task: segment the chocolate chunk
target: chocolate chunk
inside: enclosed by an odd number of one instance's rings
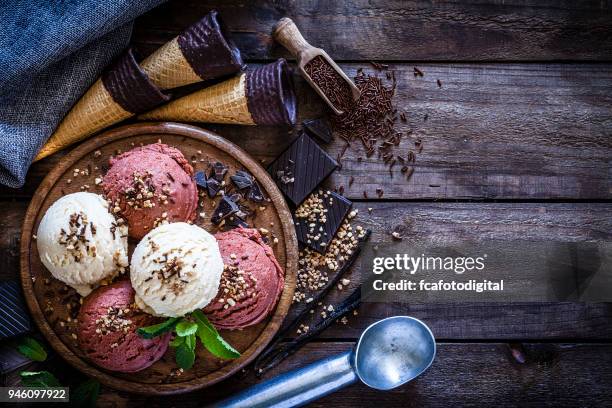
[[[232,181],[238,190],[246,189],[252,187],[254,179],[252,175],[245,171],[237,171],[235,175],[231,176]]]
[[[280,189],[294,205],[298,206],[316,187],[338,167],[337,162],[328,154],[309,136],[304,132],[268,167],[268,171],[276,182]],[[288,173],[292,176],[287,178]]]
[[[253,181],[253,183],[247,194],[247,199],[248,199],[255,202],[261,202],[265,201],[265,198],[261,189],[257,181]]]
[[[224,225],[224,229],[227,230],[239,227],[248,228],[250,227],[249,224],[244,221],[244,220],[237,216],[233,216],[226,217],[226,221]]]
[[[212,169],[211,173],[211,177],[212,177],[218,181],[221,182],[223,181],[226,174],[229,168],[222,163],[220,162],[215,162]]]
[[[352,206],[352,202],[346,198],[334,192],[329,191],[322,194],[317,194],[323,207],[328,211],[325,214],[325,223],[318,216],[314,219],[294,217],[297,237],[300,242],[318,252],[324,254],[335,235]]]
[[[206,190],[209,197],[212,198],[216,196],[223,186],[220,180],[219,182],[215,176],[214,178],[215,174],[214,168],[211,172],[211,175],[207,179],[205,173],[201,171],[196,172],[194,176],[194,180],[198,186]]]
[[[253,176],[249,173],[245,171],[240,170],[235,173],[236,174],[230,177],[232,181],[238,190],[246,190],[246,198],[252,201],[257,202],[263,202],[265,198],[261,189],[259,185]]]
[[[234,193],[229,196],[230,200],[231,200],[236,203],[240,203],[238,202],[242,201],[243,197],[242,195],[238,193]]]
[[[207,179],[206,184],[207,182],[207,192],[209,197],[212,198],[216,196],[221,189],[221,183],[214,178],[213,179],[212,177]]]
[[[195,173],[194,178],[195,181],[198,186],[204,189],[207,189],[207,180],[204,172],[200,171],[199,171]],[[168,173],[169,178],[171,177],[170,173]]]
[[[214,213],[211,220],[214,224],[218,224],[224,219],[231,215],[236,213],[240,210],[238,204],[233,201],[230,197],[224,196],[221,200]]]
[[[333,138],[332,132],[326,120],[322,118],[318,119],[313,119],[307,120],[303,122],[303,129],[311,136],[315,137],[319,142],[327,144],[331,142]]]

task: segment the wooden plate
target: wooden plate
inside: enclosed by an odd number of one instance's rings
[[[290,307],[295,286],[298,255],[298,246],[290,212],[278,188],[263,168],[243,150],[214,133],[197,127],[174,123],[143,123],[121,127],[107,132],[84,143],[68,154],[47,176],[37,190],[29,206],[23,226],[21,240],[21,279],[26,299],[34,320],[53,348],[65,359],[82,372],[108,386],[125,391],[147,394],[169,394],[185,392],[212,385],[230,376],[248,364],[269,342],[278,330]],[[173,350],[169,350],[162,359],[149,368],[140,372],[127,374],[107,371],[90,364],[79,349],[74,337],[79,298],[76,292],[53,278],[40,261],[33,235],[37,230],[40,220],[49,206],[61,196],[81,190],[82,186],[89,185],[89,192],[102,193],[101,188],[95,184],[95,179],[104,173],[110,156],[142,144],[154,143],[159,140],[180,149],[196,170],[205,170],[209,161],[220,161],[229,166],[229,174],[244,168],[254,175],[270,200],[251,222],[251,226],[268,229],[279,241],[272,246],[277,259],[285,271],[285,286],[274,314],[264,322],[240,331],[222,331],[223,337],[243,354],[236,360],[219,360],[199,346],[195,366],[191,369],[179,374],[174,358]],[[214,208],[212,200],[204,199],[204,208],[197,209],[206,213],[204,218],[198,217],[195,223],[212,233],[218,230],[209,220]],[[130,255],[136,243],[130,241]],[[83,169],[89,171],[89,175],[80,175]]]

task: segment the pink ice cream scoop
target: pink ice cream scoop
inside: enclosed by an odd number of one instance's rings
[[[140,327],[149,326],[160,322],[160,320],[143,312],[134,305],[134,293],[129,280],[124,280],[98,288],[85,298],[79,312],[78,319],[78,342],[81,349],[92,362],[107,370],[123,372],[134,372],[142,370],[150,366],[162,357],[167,349],[170,338],[170,333],[148,340],[139,336],[136,331]]]
[[[284,283],[284,273],[274,256],[272,249],[264,243],[260,234],[256,229],[238,228],[215,235],[225,266],[217,296],[204,310],[210,320],[217,328],[230,330],[241,329],[259,323],[272,313],[283,289]]]
[[[172,222],[189,221],[195,218],[198,201],[196,184],[193,179],[193,168],[178,149],[161,143],[155,143],[133,149],[110,159],[110,168],[104,177],[102,185],[106,196],[112,203],[111,210],[127,220],[129,237],[140,239],[152,229],[165,221]]]

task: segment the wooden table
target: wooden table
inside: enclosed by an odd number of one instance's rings
[[[425,143],[410,181],[390,176],[386,167],[375,160],[356,160],[363,153],[349,148],[342,165],[325,184],[328,189],[343,185],[346,194],[360,210],[359,222],[373,230],[373,241],[389,241],[391,228],[404,224],[407,238],[429,242],[440,236],[451,242],[472,239],[554,239],[564,241],[600,241],[612,239],[612,37],[612,12],[606,2],[538,1],[533,0],[458,2],[385,1],[381,0],[314,1],[181,0],[168,3],[138,19],[133,37],[137,49],[144,57],[214,7],[221,13],[248,62],[263,63],[288,54],[271,40],[271,26],[282,16],[291,16],[311,43],[327,50],[350,76],[373,60],[388,63],[398,76],[397,107],[408,112],[408,123],[402,125]],[[403,313],[420,318],[430,325],[439,340],[438,357],[429,371],[414,382],[386,394],[357,384],[317,402],[312,406],[470,406],[569,405],[594,406],[612,402],[612,304],[547,303],[529,304],[377,304],[364,308],[345,325],[333,325],[320,338],[283,363],[267,377],[349,348],[365,327],[380,318]],[[44,175],[63,157],[60,153],[31,167],[26,185],[18,190],[0,189],[0,279],[18,276],[19,231],[28,202]],[[195,406],[232,393],[255,381],[253,375],[238,376],[212,388],[177,398],[144,398],[103,388],[99,403],[110,406]],[[286,129],[208,126],[264,161],[270,161],[291,142]],[[316,117],[323,112],[321,102],[302,80],[297,83],[301,118]],[[80,375],[66,367],[63,377],[76,382]],[[325,303],[335,303],[348,293],[336,291]],[[343,146],[336,140],[327,149],[335,156]],[[412,74],[415,66],[426,74],[420,79]],[[384,197],[376,199],[375,188],[384,187]],[[368,190],[370,199],[364,201],[363,190]]]

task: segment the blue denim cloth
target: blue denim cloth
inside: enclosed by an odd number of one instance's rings
[[[34,157],[71,107],[96,79],[104,67],[127,46],[131,35],[133,19],[165,0],[0,0],[0,183],[12,187],[19,187],[23,185],[26,173]]]

